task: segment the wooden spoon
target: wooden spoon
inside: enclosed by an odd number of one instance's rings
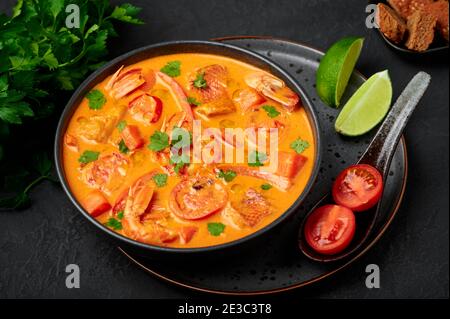
[[[391,162],[401,136],[406,125],[424,93],[429,85],[431,79],[430,75],[424,72],[418,72],[408,84],[390,110],[364,154],[358,162],[358,164],[368,164],[378,169],[383,177],[383,181],[386,181],[387,176]],[[312,212],[317,208],[323,205],[333,203],[332,196],[327,194],[307,213],[300,228],[298,239],[299,239],[299,249],[309,258],[318,261],[325,262],[336,261],[345,258],[361,248],[366,241],[370,234],[376,221],[381,206],[382,198],[375,207],[365,212],[357,213],[356,218],[356,232],[351,244],[343,251],[334,255],[323,255],[318,253],[311,248],[306,241],[304,234],[304,228],[307,220]]]

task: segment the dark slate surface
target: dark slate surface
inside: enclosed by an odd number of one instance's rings
[[[412,76],[420,69],[432,74],[433,82],[407,129],[406,136],[409,153],[409,180],[404,202],[395,221],[382,239],[369,253],[350,268],[331,279],[307,289],[287,293],[280,296],[291,298],[448,298],[449,246],[448,224],[449,142],[448,126],[449,114],[449,83],[448,56],[426,57],[419,59],[402,56],[386,47],[376,32],[365,28],[365,1],[346,0],[344,7],[340,1],[236,0],[221,1],[179,0],[152,1],[132,0],[131,2],[144,8],[142,16],[148,23],[143,27],[120,27],[121,41],[115,40],[111,43],[111,57],[141,46],[162,41],[181,39],[205,39],[230,35],[268,35],[296,40],[324,49],[340,37],[351,35],[362,35],[367,38],[357,69],[368,75],[386,68],[390,70],[394,91],[398,94]],[[14,213],[0,213],[0,297],[7,298],[27,297],[61,298],[178,298],[201,297],[205,295],[177,288],[153,278],[127,261],[109,240],[97,232],[72,206],[60,187],[47,183],[32,192],[33,205],[29,209]],[[381,289],[368,290],[365,286],[365,265],[375,263],[381,267]],[[77,263],[81,269],[81,288],[69,290],[65,286],[65,265]],[[15,0],[1,0],[0,11],[9,11]]]

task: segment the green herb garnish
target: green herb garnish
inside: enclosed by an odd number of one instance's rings
[[[272,185],[268,184],[262,184],[261,187],[262,190],[268,190],[272,188]]]
[[[166,74],[171,77],[176,77],[180,75],[181,74],[180,65],[181,67],[181,62],[179,61],[169,61],[165,66],[160,69],[160,71]]]
[[[88,99],[89,103],[89,108],[94,110],[98,110],[101,109],[106,102],[106,99],[102,92],[96,89],[87,94],[86,97]]]
[[[190,164],[190,157],[185,154],[180,155],[172,155],[169,160],[170,164],[173,165],[174,165],[174,171],[178,174],[179,174],[181,169],[182,169],[186,166],[189,166]]]
[[[166,185],[167,184],[168,176],[167,174],[159,173],[161,174],[157,174],[152,178],[155,183],[158,187],[162,187]]]
[[[235,171],[229,170],[226,171],[220,170],[217,176],[220,178],[222,178],[227,182],[231,182],[237,175]]]
[[[117,126],[118,131],[121,132],[126,128],[127,124],[125,120],[123,120],[119,122]]]
[[[118,20],[128,23],[141,24],[140,20],[136,18],[140,9],[129,4],[113,5],[107,0],[88,1],[84,0],[33,0],[17,0],[10,16],[0,13],[0,187],[0,194],[12,194],[0,198],[0,209],[13,209],[25,206],[28,202],[28,191],[44,179],[51,179],[50,173],[40,174],[34,167],[34,156],[42,157],[45,152],[37,134],[10,137],[17,131],[32,131],[46,133],[47,126],[52,126],[50,121],[41,119],[50,117],[57,106],[61,106],[62,98],[79,86],[87,76],[102,65],[108,54],[107,44],[112,37],[118,36],[115,27]],[[9,181],[18,179],[13,176],[20,176],[20,185],[10,185]],[[27,146],[25,154],[22,146],[28,141]],[[51,168],[52,164],[48,158],[46,162]],[[93,103],[94,107],[98,107],[101,103]],[[13,123],[14,130],[10,129]]]
[[[300,154],[304,152],[310,145],[309,142],[300,138],[298,138],[291,143],[290,146],[291,149],[295,150],[296,153]]]
[[[87,164],[94,161],[98,159],[100,153],[98,152],[87,150],[83,152],[83,154],[79,157],[78,161],[83,164]]]
[[[274,118],[281,114],[279,111],[277,111],[275,107],[270,105],[264,105],[263,104],[262,109],[266,111],[267,115],[271,118]]]
[[[194,87],[201,89],[206,88],[207,86],[207,82],[204,78],[204,73],[198,73],[195,80],[193,82]]]
[[[207,226],[208,232],[213,236],[218,236],[222,233],[223,233],[225,229],[225,225],[221,223],[208,223]]]
[[[117,219],[112,217],[108,219],[108,220],[105,224],[106,226],[111,228],[115,230],[121,230],[122,228],[122,222]]]
[[[123,139],[119,142],[118,147],[120,152],[124,154],[128,154],[129,150],[129,149],[126,145]]]
[[[148,146],[149,149],[153,151],[159,151],[163,150],[169,146],[169,137],[167,133],[159,131],[155,131],[151,137],[150,138],[150,143]]]
[[[124,216],[124,211],[119,211],[117,214],[117,218],[120,220],[122,220]]]
[[[200,102],[195,99],[197,98],[191,97],[187,97],[187,102],[191,105],[198,106],[202,104]]]
[[[265,153],[261,153],[257,151],[253,151],[249,156],[248,166],[254,167],[258,167],[263,166],[265,161],[267,160],[267,156]]]

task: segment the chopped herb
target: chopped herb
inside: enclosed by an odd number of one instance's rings
[[[122,220],[124,216],[124,211],[119,211],[117,214],[117,218],[120,220]]]
[[[165,66],[160,69],[160,71],[166,74],[171,77],[176,77],[180,75],[181,74],[180,65],[181,67],[181,62],[179,61],[169,61]]]
[[[263,153],[261,153],[257,151],[253,151],[250,155],[249,157],[248,166],[254,167],[258,167],[263,166],[265,161],[267,160],[267,155]]]
[[[150,143],[148,146],[149,149],[153,151],[159,151],[163,150],[169,146],[169,135],[164,132],[159,131],[155,131],[153,135],[150,138]]]
[[[226,182],[230,182],[237,176],[236,172],[232,171],[233,170],[228,170],[226,171],[220,170],[217,176],[220,178],[223,178]]]
[[[160,173],[162,174],[157,174],[152,178],[158,187],[162,187],[166,185],[167,183],[168,175],[166,174],[164,174]]]
[[[213,236],[218,236],[222,233],[223,233],[225,229],[225,225],[221,223],[208,223],[207,226],[209,233]]]
[[[101,109],[106,102],[106,99],[102,92],[99,90],[95,89],[87,94],[86,97],[88,99],[89,103],[89,108],[95,110]]]
[[[115,230],[121,230],[122,228],[122,223],[118,220],[115,218],[112,217],[108,219],[108,220],[105,224],[106,226],[111,228]]]
[[[310,145],[309,142],[300,138],[298,138],[291,143],[290,146],[291,149],[295,150],[296,153],[300,154],[306,150]]]
[[[191,132],[184,128],[180,128],[175,126],[172,130],[171,142],[170,144],[178,149],[189,147],[192,143],[193,137]],[[189,137],[190,138],[184,138],[188,133]]]
[[[118,147],[120,152],[124,154],[128,154],[129,150],[129,149],[126,145],[123,139],[119,142]]]
[[[178,174],[179,174],[181,169],[182,169],[190,164],[190,157],[185,154],[180,155],[172,155],[169,160],[170,164],[174,165],[174,171]]]
[[[200,102],[195,99],[197,98],[191,97],[187,97],[187,102],[191,105],[198,106],[202,104]]]
[[[127,125],[126,121],[123,120],[119,122],[117,126],[117,129],[120,131],[118,132],[122,132],[125,128]]]
[[[262,109],[266,111],[267,115],[271,118],[274,118],[281,114],[279,111],[277,111],[275,107],[270,105],[264,105],[263,104]]]
[[[94,161],[98,159],[100,153],[98,152],[87,150],[83,152],[83,154],[79,157],[78,161],[83,164],[86,164]]]
[[[194,87],[202,89],[207,87],[207,82],[204,78],[204,73],[199,73],[196,78],[193,82]]]
[[[261,187],[262,190],[268,190],[272,188],[273,187],[269,184],[262,184]]]

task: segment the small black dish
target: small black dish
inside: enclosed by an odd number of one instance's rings
[[[258,245],[260,238],[264,237],[279,225],[297,212],[299,207],[312,188],[318,174],[321,160],[320,152],[321,148],[320,140],[319,125],[311,103],[303,88],[295,81],[293,77],[272,61],[260,55],[249,50],[228,44],[208,41],[175,41],[151,45],[131,51],[111,61],[88,77],[75,92],[64,109],[59,122],[56,134],[54,154],[58,176],[67,195],[78,210],[92,223],[104,233],[117,240],[119,245],[136,254],[160,260],[185,260],[189,258],[198,258],[219,251],[222,256],[236,253],[245,249],[250,249]],[[62,152],[63,138],[69,122],[77,107],[88,92],[96,85],[112,74],[122,65],[130,65],[149,58],[176,53],[197,53],[214,54],[229,57],[249,64],[273,74],[281,79],[301,97],[303,106],[307,114],[313,130],[315,147],[315,154],[313,171],[305,188],[291,207],[272,223],[250,235],[234,241],[220,245],[197,248],[174,248],[145,244],[121,235],[103,225],[87,213],[74,196],[68,184],[63,167]]]
[[[424,56],[433,55],[437,53],[441,53],[448,52],[449,44],[445,42],[446,41],[439,36],[436,36],[434,41],[426,51],[420,52],[414,51],[407,48],[403,45],[399,45],[393,42],[389,39],[381,32],[379,28],[374,28],[377,32],[383,39],[387,45],[396,50],[404,54],[411,56]],[[383,4],[389,5],[386,0],[382,0],[378,1],[370,0],[369,3],[372,4],[385,3]]]

